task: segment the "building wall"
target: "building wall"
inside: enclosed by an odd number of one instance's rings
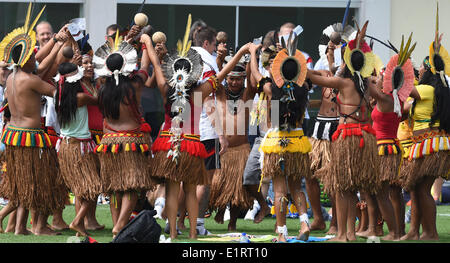
[[[405,39],[407,39],[410,33],[413,32],[413,41],[417,41],[417,45],[412,55],[412,56],[418,67],[422,61],[429,53],[429,47],[434,39],[436,22],[436,0],[392,0],[391,27],[390,40],[394,45],[399,47],[401,44],[401,38],[402,34],[405,35]],[[444,35],[442,43],[448,50],[450,41],[450,1],[446,0],[441,0],[439,3],[439,22],[440,32],[445,34]]]

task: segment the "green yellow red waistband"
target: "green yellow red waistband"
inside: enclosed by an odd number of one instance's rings
[[[28,147],[51,148],[52,144],[50,139],[48,135],[42,129],[38,128],[28,128],[16,127],[10,124],[2,133],[1,141],[6,145],[11,146]]]

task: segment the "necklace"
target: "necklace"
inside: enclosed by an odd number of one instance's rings
[[[244,91],[244,89],[243,89],[237,94],[234,93],[228,89],[228,86],[225,87],[225,91],[227,98],[227,103],[226,101],[228,111],[232,114],[235,115],[238,113],[239,103],[241,98]]]
[[[96,88],[94,87],[96,86],[92,86],[92,83],[88,82],[87,82],[83,80],[82,83],[84,84],[83,86],[85,87],[87,92],[92,96],[96,97],[98,94],[98,92]]]

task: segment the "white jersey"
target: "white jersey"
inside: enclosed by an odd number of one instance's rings
[[[214,128],[211,123],[205,110],[205,108],[202,108],[202,112],[200,116],[199,130],[200,132],[200,140],[203,141],[213,139],[217,139],[218,137],[217,133],[216,133]],[[219,71],[216,60],[216,57],[212,55],[207,51],[201,47],[191,47],[195,50],[201,55],[203,62],[203,71],[200,80],[203,80],[205,73],[212,71],[214,71],[214,74],[217,74]],[[216,104],[216,101],[213,103]],[[212,94],[209,95],[212,96]],[[214,99],[215,101],[215,96]]]

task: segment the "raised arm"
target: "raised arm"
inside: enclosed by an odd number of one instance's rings
[[[241,48],[235,55],[216,76],[216,89],[228,74],[236,65],[244,54],[248,53],[248,49],[250,44],[250,42],[242,47]],[[196,88],[202,92],[202,101],[204,101],[214,90],[214,88],[210,81],[206,81],[198,87]]]
[[[142,34],[141,39],[141,43],[145,44],[148,57],[154,69],[153,75],[155,76],[157,85],[159,89],[164,100],[165,102],[168,88],[167,82],[163,74],[159,60],[159,59],[153,46],[150,37],[146,34]]]
[[[256,83],[256,85],[260,82],[263,77],[263,76],[259,71],[258,63],[257,61],[257,57],[256,53],[258,49],[262,47],[262,44],[256,45],[252,43],[249,48],[251,58],[250,63],[250,69],[253,79]]]
[[[308,70],[307,77],[311,80],[313,84],[315,84],[319,86],[333,88],[340,90],[344,87],[344,79],[339,77],[325,77],[323,76],[319,73],[313,70]]]
[[[50,53],[43,59],[39,65],[37,70],[37,74],[44,80],[56,74],[56,72],[51,72],[51,69],[56,68],[54,67],[55,61],[57,56],[64,44],[64,42],[59,41],[54,44],[52,49]]]

